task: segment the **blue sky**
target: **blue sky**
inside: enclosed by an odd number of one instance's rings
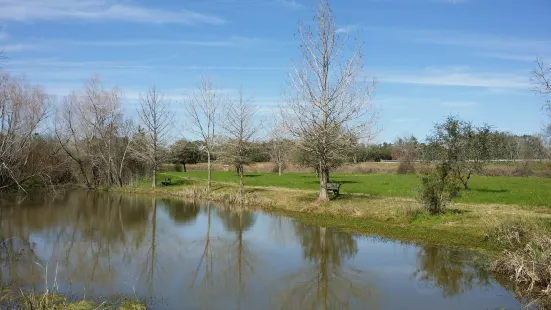
[[[310,21],[315,0],[183,0],[179,1],[109,0],[0,0],[0,45],[10,58],[4,69],[16,75],[22,75],[32,82],[43,85],[48,92],[60,97],[79,87],[94,73],[99,74],[107,86],[118,86],[123,92],[123,104],[130,115],[135,114],[138,95],[154,85],[161,89],[172,101],[177,113],[183,113],[181,106],[184,95],[197,85],[201,75],[209,75],[217,87],[231,96],[241,85],[246,95],[252,95],[263,113],[268,114],[279,105],[293,59],[298,59],[297,21]],[[379,141],[392,141],[398,135],[413,134],[423,139],[435,123],[450,113],[479,124],[490,123],[497,129],[521,134],[539,132],[546,118],[541,108],[543,100],[529,91],[529,75],[537,56],[551,61],[551,20],[551,0],[332,0],[337,26],[364,41],[366,75],[377,77],[379,82],[373,101],[379,112]]]

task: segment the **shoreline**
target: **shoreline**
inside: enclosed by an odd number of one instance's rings
[[[361,194],[349,194],[340,196],[326,203],[321,204],[315,200],[317,192],[276,187],[246,187],[244,196],[240,197],[237,192],[237,185],[229,183],[213,182],[212,192],[207,192],[204,186],[195,184],[178,187],[161,187],[155,188],[131,187],[117,188],[114,192],[166,196],[194,200],[210,201],[223,204],[235,210],[258,211],[290,217],[310,225],[333,227],[349,233],[376,236],[405,242],[462,247],[487,252],[493,255],[504,249],[488,240],[488,234],[491,229],[519,217],[537,220],[551,221],[551,214],[546,212],[545,208],[529,208],[511,205],[454,204],[446,213],[436,216],[429,216],[418,202],[412,199],[402,198],[375,197]]]

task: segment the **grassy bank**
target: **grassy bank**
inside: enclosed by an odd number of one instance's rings
[[[315,176],[297,173],[280,176],[263,174],[249,174],[246,180],[247,187],[244,205],[239,206],[236,183],[237,179],[232,172],[215,172],[213,190],[208,194],[204,189],[206,184],[202,172],[184,173],[170,172],[158,175],[161,181],[166,177],[172,177],[172,184],[153,190],[145,183],[123,190],[164,195],[180,196],[184,198],[213,200],[224,203],[235,204],[234,208],[261,209],[290,216],[312,225],[336,227],[352,233],[373,234],[397,240],[475,248],[494,251],[501,249],[497,244],[487,241],[488,229],[519,218],[523,218],[538,222],[551,223],[551,210],[548,206],[526,205],[522,206],[504,203],[490,203],[478,204],[458,202],[443,215],[429,216],[414,198],[417,179],[413,176],[391,175],[336,175],[333,180],[343,182],[343,194],[337,198],[323,204],[316,202],[317,186]],[[496,191],[477,191],[473,190],[474,195],[480,195],[476,198],[481,200],[491,193],[496,195],[508,193]],[[485,187],[497,186],[496,179],[492,179],[494,183]],[[473,185],[485,179],[475,178]],[[542,183],[540,191],[549,183]],[[498,198],[485,199],[498,202]],[[517,185],[520,192],[523,186]]]
[[[551,207],[551,178],[528,177],[474,176],[470,183],[471,190],[464,192],[455,201],[459,203],[494,204],[519,205],[525,207]],[[364,194],[377,197],[388,197],[415,198],[420,184],[419,177],[415,175],[381,174],[358,174],[336,173],[331,175],[331,181],[343,183],[342,192],[349,194]],[[317,190],[319,186],[319,181],[313,173],[286,173],[281,176],[273,173],[248,173],[245,177],[246,186],[265,187],[277,187],[306,190]],[[160,177],[170,176],[174,179],[184,178],[189,179],[206,179],[207,175],[206,171],[190,171],[186,172],[167,172]],[[237,184],[239,180],[235,172],[213,171],[213,181]]]
[[[8,288],[4,287],[0,287],[0,309],[42,310],[54,310],[58,309],[75,310],[147,310],[144,304],[131,299],[121,298],[120,297],[108,299],[101,302],[97,302],[89,300],[83,300],[71,301],[60,295],[49,292],[38,294],[31,292],[15,292]]]

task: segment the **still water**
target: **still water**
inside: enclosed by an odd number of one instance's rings
[[[136,296],[145,301],[150,309],[440,309],[517,309],[521,306],[512,293],[498,284],[486,270],[482,258],[462,250],[431,246],[414,246],[376,238],[351,235],[328,227],[309,226],[288,218],[258,213],[224,211],[213,204],[196,204],[170,199],[75,191],[56,195],[0,196],[0,281],[16,288],[44,290],[46,269],[48,287],[74,298],[107,296],[119,294]]]

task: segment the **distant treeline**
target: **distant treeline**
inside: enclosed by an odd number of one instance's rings
[[[320,160],[314,152],[305,150],[297,140],[268,134],[252,139],[243,137],[244,130],[238,126],[234,136],[222,133],[210,136],[202,140],[189,139],[173,140],[162,136],[166,127],[155,129],[151,120],[159,120],[162,116],[156,115],[160,100],[154,88],[142,99],[141,120],[137,122],[125,116],[121,107],[121,96],[119,90],[106,88],[97,77],[91,78],[82,88],[60,99],[52,98],[40,87],[5,73],[0,74],[0,189],[24,189],[34,186],[46,187],[61,184],[80,184],[88,188],[123,186],[154,175],[157,167],[163,163],[175,163],[184,165],[207,162],[209,151],[211,160],[234,166],[238,172],[243,170],[243,165],[258,162],[274,162],[282,172],[286,163],[312,168],[319,173]],[[407,158],[407,161],[427,159],[437,149],[446,150],[445,140],[436,140],[429,143],[420,142],[416,137],[397,138],[395,143],[365,144],[343,128],[335,131],[346,147],[343,151],[328,158],[324,169],[333,170],[342,164]],[[508,133],[487,130],[478,132],[462,134],[461,143],[474,143],[462,153],[466,159],[491,160],[542,159],[549,155],[549,151],[539,137],[528,135],[520,136]],[[475,135],[484,135],[484,153],[478,154]],[[173,114],[173,110],[164,110],[164,115]],[[185,118],[188,112],[181,112]],[[170,118],[163,118],[167,124]]]

